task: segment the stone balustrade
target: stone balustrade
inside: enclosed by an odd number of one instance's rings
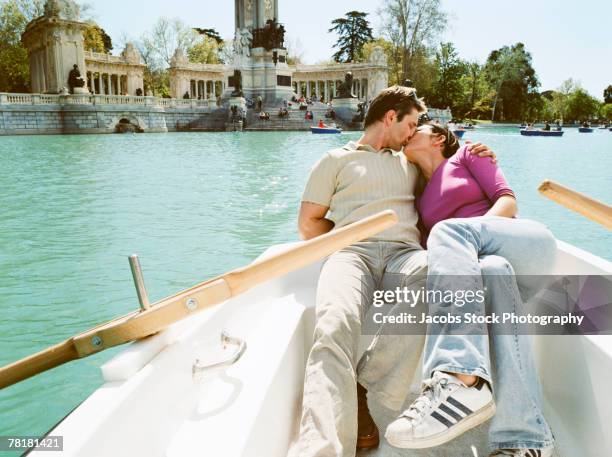
[[[15,105],[124,105],[149,106],[167,108],[207,109],[215,107],[216,100],[192,99],[183,99],[161,98],[149,96],[123,96],[119,95],[79,94],[64,95],[48,94],[30,94],[8,93],[0,93],[0,106]]]
[[[126,63],[124,57],[120,56],[115,56],[110,54],[102,53],[98,53],[90,51],[84,51],[84,55],[85,59],[95,61],[101,62],[116,63],[121,64]]]

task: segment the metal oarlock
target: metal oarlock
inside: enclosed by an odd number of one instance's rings
[[[134,281],[141,310],[146,310],[150,308],[150,302],[149,302],[145,286],[139,259],[137,254],[129,255],[129,261]]]

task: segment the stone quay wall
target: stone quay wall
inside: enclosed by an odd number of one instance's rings
[[[93,133],[114,133],[118,124],[126,121],[135,126],[144,133],[167,132],[187,129],[196,123],[201,130],[222,130],[218,120],[224,117],[225,110],[217,107],[215,101],[201,100],[167,99],[152,97],[122,96],[114,95],[68,95],[0,93],[0,135],[42,134]]]

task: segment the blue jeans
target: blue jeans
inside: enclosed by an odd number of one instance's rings
[[[470,299],[461,307],[439,303],[430,304],[435,311],[467,314],[484,315],[487,307],[496,313],[520,311],[524,303],[542,287],[541,276],[550,273],[555,261],[556,247],[555,239],[545,226],[534,221],[490,216],[447,220],[439,223],[432,229],[428,241],[428,290],[486,290],[484,302]],[[516,327],[513,334],[492,334],[496,373],[492,378],[487,325],[469,325],[463,333],[445,334],[442,327],[429,325],[423,356],[423,376],[429,378],[435,370],[473,375],[484,378],[492,384],[496,401],[497,411],[490,426],[490,443],[493,449],[514,448],[544,448],[552,445],[553,439],[552,433],[542,414],[540,387],[529,335],[518,335]]]

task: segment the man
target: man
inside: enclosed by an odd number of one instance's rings
[[[307,240],[388,208],[397,212],[399,221],[395,226],[369,239],[348,247],[330,256],[323,266],[317,288],[314,342],[307,361],[301,422],[299,436],[291,451],[291,456],[353,456],[357,447],[370,448],[378,445],[378,431],[367,410],[366,392],[375,393],[382,404],[391,409],[399,410],[404,400],[424,342],[424,336],[377,336],[362,358],[358,361],[358,344],[361,333],[362,319],[370,306],[374,292],[379,287],[392,289],[396,285],[418,289],[425,286],[426,252],[421,248],[414,192],[419,170],[407,161],[401,150],[416,130],[419,115],[427,110],[412,88],[393,86],[382,91],[372,102],[365,119],[365,133],[359,140],[327,153],[313,168],[303,195],[298,221],[300,235]],[[492,155],[485,146],[474,145],[471,152]]]

